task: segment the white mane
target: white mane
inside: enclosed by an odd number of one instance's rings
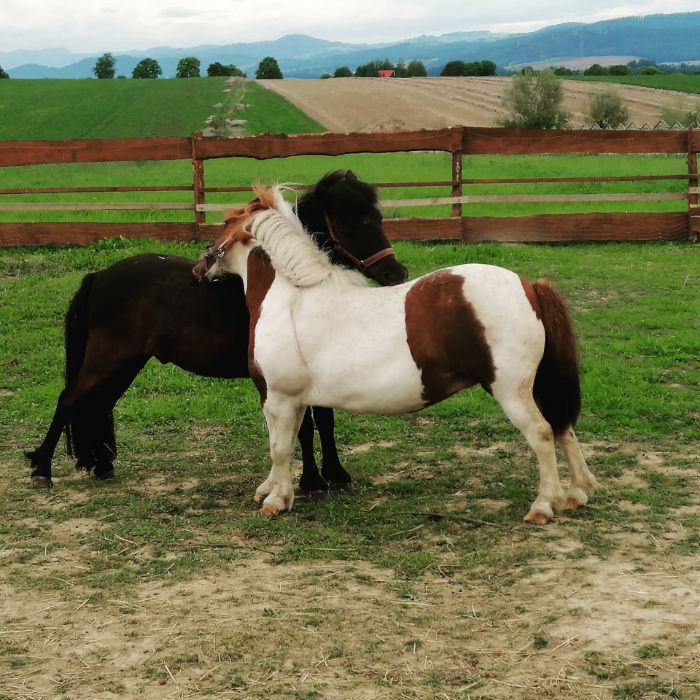
[[[276,271],[284,275],[296,286],[309,287],[331,279],[355,285],[366,285],[367,281],[361,274],[331,264],[327,254],[319,249],[296,215],[291,205],[283,199],[281,187],[273,187],[275,207],[258,213],[254,216],[250,230],[253,237],[269,256]]]

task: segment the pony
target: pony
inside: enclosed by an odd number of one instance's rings
[[[212,283],[197,284],[191,273],[195,260],[170,255],[145,254],[128,257],[103,270],[85,276],[65,315],[65,386],[58,399],[53,419],[44,439],[36,449],[25,453],[32,467],[31,482],[34,487],[52,486],[51,461],[61,433],[65,429],[69,455],[76,457],[76,466],[101,479],[113,477],[116,452],[113,407],[151,357],[203,376],[226,378],[248,377],[247,353],[249,320],[240,277],[231,274]],[[396,258],[384,234],[375,189],[348,170],[330,172],[298,199],[296,211],[318,244],[336,264],[353,266],[381,284],[394,284],[406,280],[407,270]],[[304,466],[300,486],[304,491],[327,490],[328,484],[347,487],[352,479],[339,462],[334,435],[334,417],[331,409],[317,408],[306,412],[299,431]],[[323,458],[319,475],[313,452],[314,421],[319,432]],[[211,248],[207,260],[214,260],[218,253]]]
[[[292,442],[308,404],[372,413],[399,414],[415,411],[478,384],[492,395],[535,453],[539,468],[538,494],[523,520],[543,526],[554,519],[554,510],[583,506],[597,483],[583,458],[574,429],[581,405],[578,360],[574,330],[562,296],[546,281],[531,282],[509,270],[492,265],[470,264],[441,269],[398,286],[371,289],[357,273],[338,266],[318,247],[277,187],[258,188],[258,199],[239,211],[221,246],[224,252],[205,273],[210,279],[224,273],[236,273],[242,277],[251,322],[248,360],[250,373],[259,391],[268,428],[272,469],[254,494],[263,514],[275,515],[292,508],[294,498],[290,470]],[[570,469],[571,485],[565,492],[557,471],[555,440],[561,447]]]

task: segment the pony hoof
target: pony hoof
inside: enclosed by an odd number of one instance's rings
[[[94,473],[94,478],[97,480],[105,480],[114,479],[115,475],[114,469],[113,469],[102,472],[98,472],[97,469]]]
[[[329,485],[321,476],[313,479],[301,479],[299,482],[299,491],[305,494],[316,493],[326,493],[329,489]]]
[[[568,491],[565,506],[566,509],[574,510],[580,507],[585,506],[588,501],[587,494],[582,489],[574,487]]]
[[[540,526],[543,526],[553,521],[555,517],[550,513],[546,513],[539,511],[531,510],[524,518],[524,522]]]
[[[351,481],[330,481],[329,486],[330,490],[335,491],[352,492],[354,489],[353,485]]]
[[[32,488],[41,489],[49,489],[53,487],[52,481],[50,477],[36,475],[31,477],[31,484]]]

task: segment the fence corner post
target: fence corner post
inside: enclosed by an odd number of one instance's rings
[[[204,160],[198,156],[198,145],[203,136],[201,132],[196,132],[191,136],[192,152],[193,182],[193,202],[195,226],[195,240],[199,241],[201,237],[201,228],[206,222],[206,211],[200,210],[199,205],[205,205]]]

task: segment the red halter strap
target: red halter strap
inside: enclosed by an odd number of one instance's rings
[[[395,251],[390,247],[384,248],[364,259],[359,259],[344,247],[337,238],[334,233],[332,224],[328,214],[324,211],[324,216],[328,229],[329,235],[339,253],[349,260],[361,269],[367,269],[386,257],[395,256]]]

